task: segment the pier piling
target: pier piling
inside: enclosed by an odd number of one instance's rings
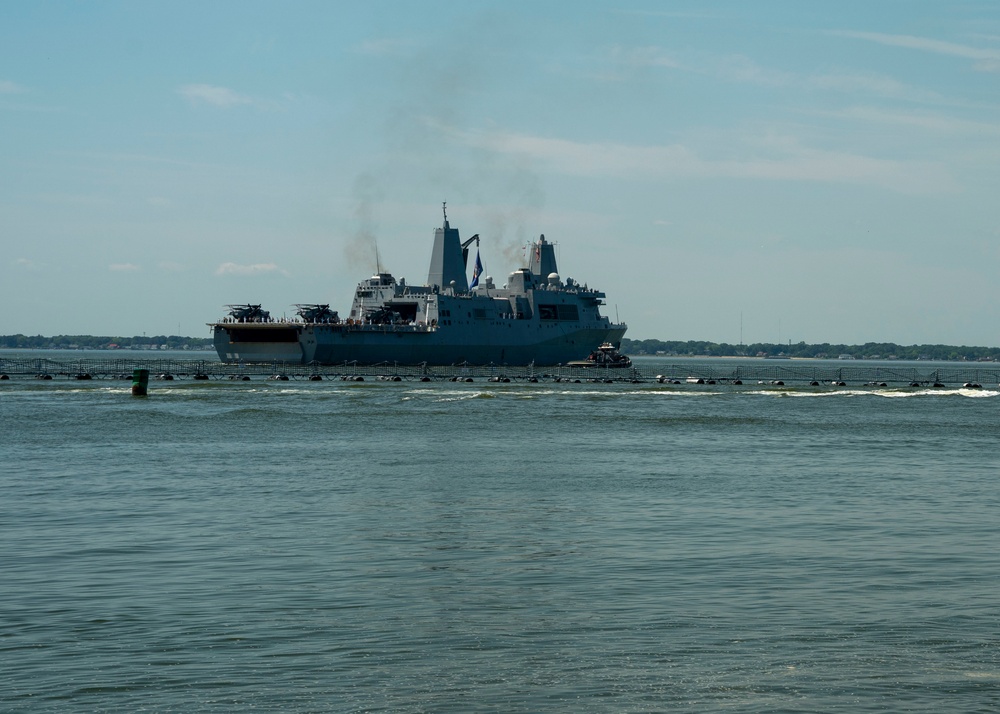
[[[142,368],[133,369],[133,379],[131,389],[132,396],[147,396],[149,376],[149,370]]]

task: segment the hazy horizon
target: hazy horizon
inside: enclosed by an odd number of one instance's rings
[[[863,347],[871,345],[892,345],[901,348],[929,347],[967,349],[1000,349],[1000,345],[980,344],[924,343],[905,344],[874,340],[863,343],[835,343],[828,341],[791,343],[787,342],[780,343],[761,341],[750,343],[704,340],[692,340],[654,337],[650,338],[631,337],[627,335],[622,339],[636,342],[655,341],[666,343],[679,343],[683,344],[702,343],[737,347],[741,345],[745,347],[795,347],[803,345],[810,347],[820,347],[826,345],[833,347]],[[51,339],[77,337],[92,339],[100,338],[115,339],[149,339],[157,337],[172,338],[183,340],[193,339],[211,341],[212,337],[166,333],[130,335],[120,333],[96,334],[62,333],[58,334],[24,333],[15,333],[34,339]],[[0,351],[23,348],[0,345]],[[102,347],[93,347],[85,346],[77,349],[105,349]],[[122,345],[115,349],[129,349],[129,345]],[[22,349],[49,349],[49,348],[26,347]],[[13,335],[0,335],[0,338],[8,337]],[[65,349],[63,346],[51,349]]]

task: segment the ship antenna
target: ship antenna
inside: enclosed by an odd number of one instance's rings
[[[447,225],[446,202],[442,202],[442,207],[444,220],[446,227]]]
[[[377,238],[375,238],[374,242],[376,262],[376,274],[380,275],[382,273],[381,269],[379,252],[377,242]]]

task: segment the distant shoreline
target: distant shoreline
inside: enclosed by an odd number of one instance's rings
[[[926,344],[905,346],[892,343],[867,343],[860,345],[832,344],[828,343],[814,344],[799,343],[793,344],[758,343],[743,345],[702,341],[681,341],[639,340],[624,338],[620,350],[631,356],[684,357],[699,357],[795,359],[918,361],[1000,362],[1000,347],[937,345]]]
[[[135,336],[129,337],[117,336],[67,335],[44,336],[40,335],[31,336],[17,335],[0,335],[0,349],[51,350],[97,350],[113,352],[122,351],[155,351],[164,350],[211,351],[214,347],[212,339],[172,335]]]
[[[976,362],[1000,362],[1000,347],[941,345],[900,345],[892,343],[867,343],[860,345],[830,344],[790,344],[758,343],[743,345],[697,341],[636,340],[625,337],[622,341],[621,351],[631,356],[720,358],[739,359],[802,359],[851,360]],[[95,350],[111,352],[143,352],[170,351],[213,352],[213,339],[171,335],[137,336],[130,337],[78,335],[30,336],[18,335],[0,335],[0,350]]]

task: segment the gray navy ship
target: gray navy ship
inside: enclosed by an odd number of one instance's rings
[[[382,271],[357,285],[349,315],[343,318],[326,304],[298,304],[296,319],[275,319],[258,304],[229,305],[229,316],[210,325],[219,359],[226,363],[276,362],[330,365],[341,363],[419,365],[557,365],[583,359],[599,350],[617,349],[628,326],[613,323],[599,311],[606,294],[568,278],[564,282],[558,273],[553,245],[542,235],[529,249],[528,266],[512,272],[503,288],[495,285],[490,277],[479,280],[482,269],[477,251],[471,283],[466,275],[470,244],[480,241],[477,235],[462,243],[458,230],[450,226],[445,211],[443,227],[436,229],[426,285],[413,285]]]

